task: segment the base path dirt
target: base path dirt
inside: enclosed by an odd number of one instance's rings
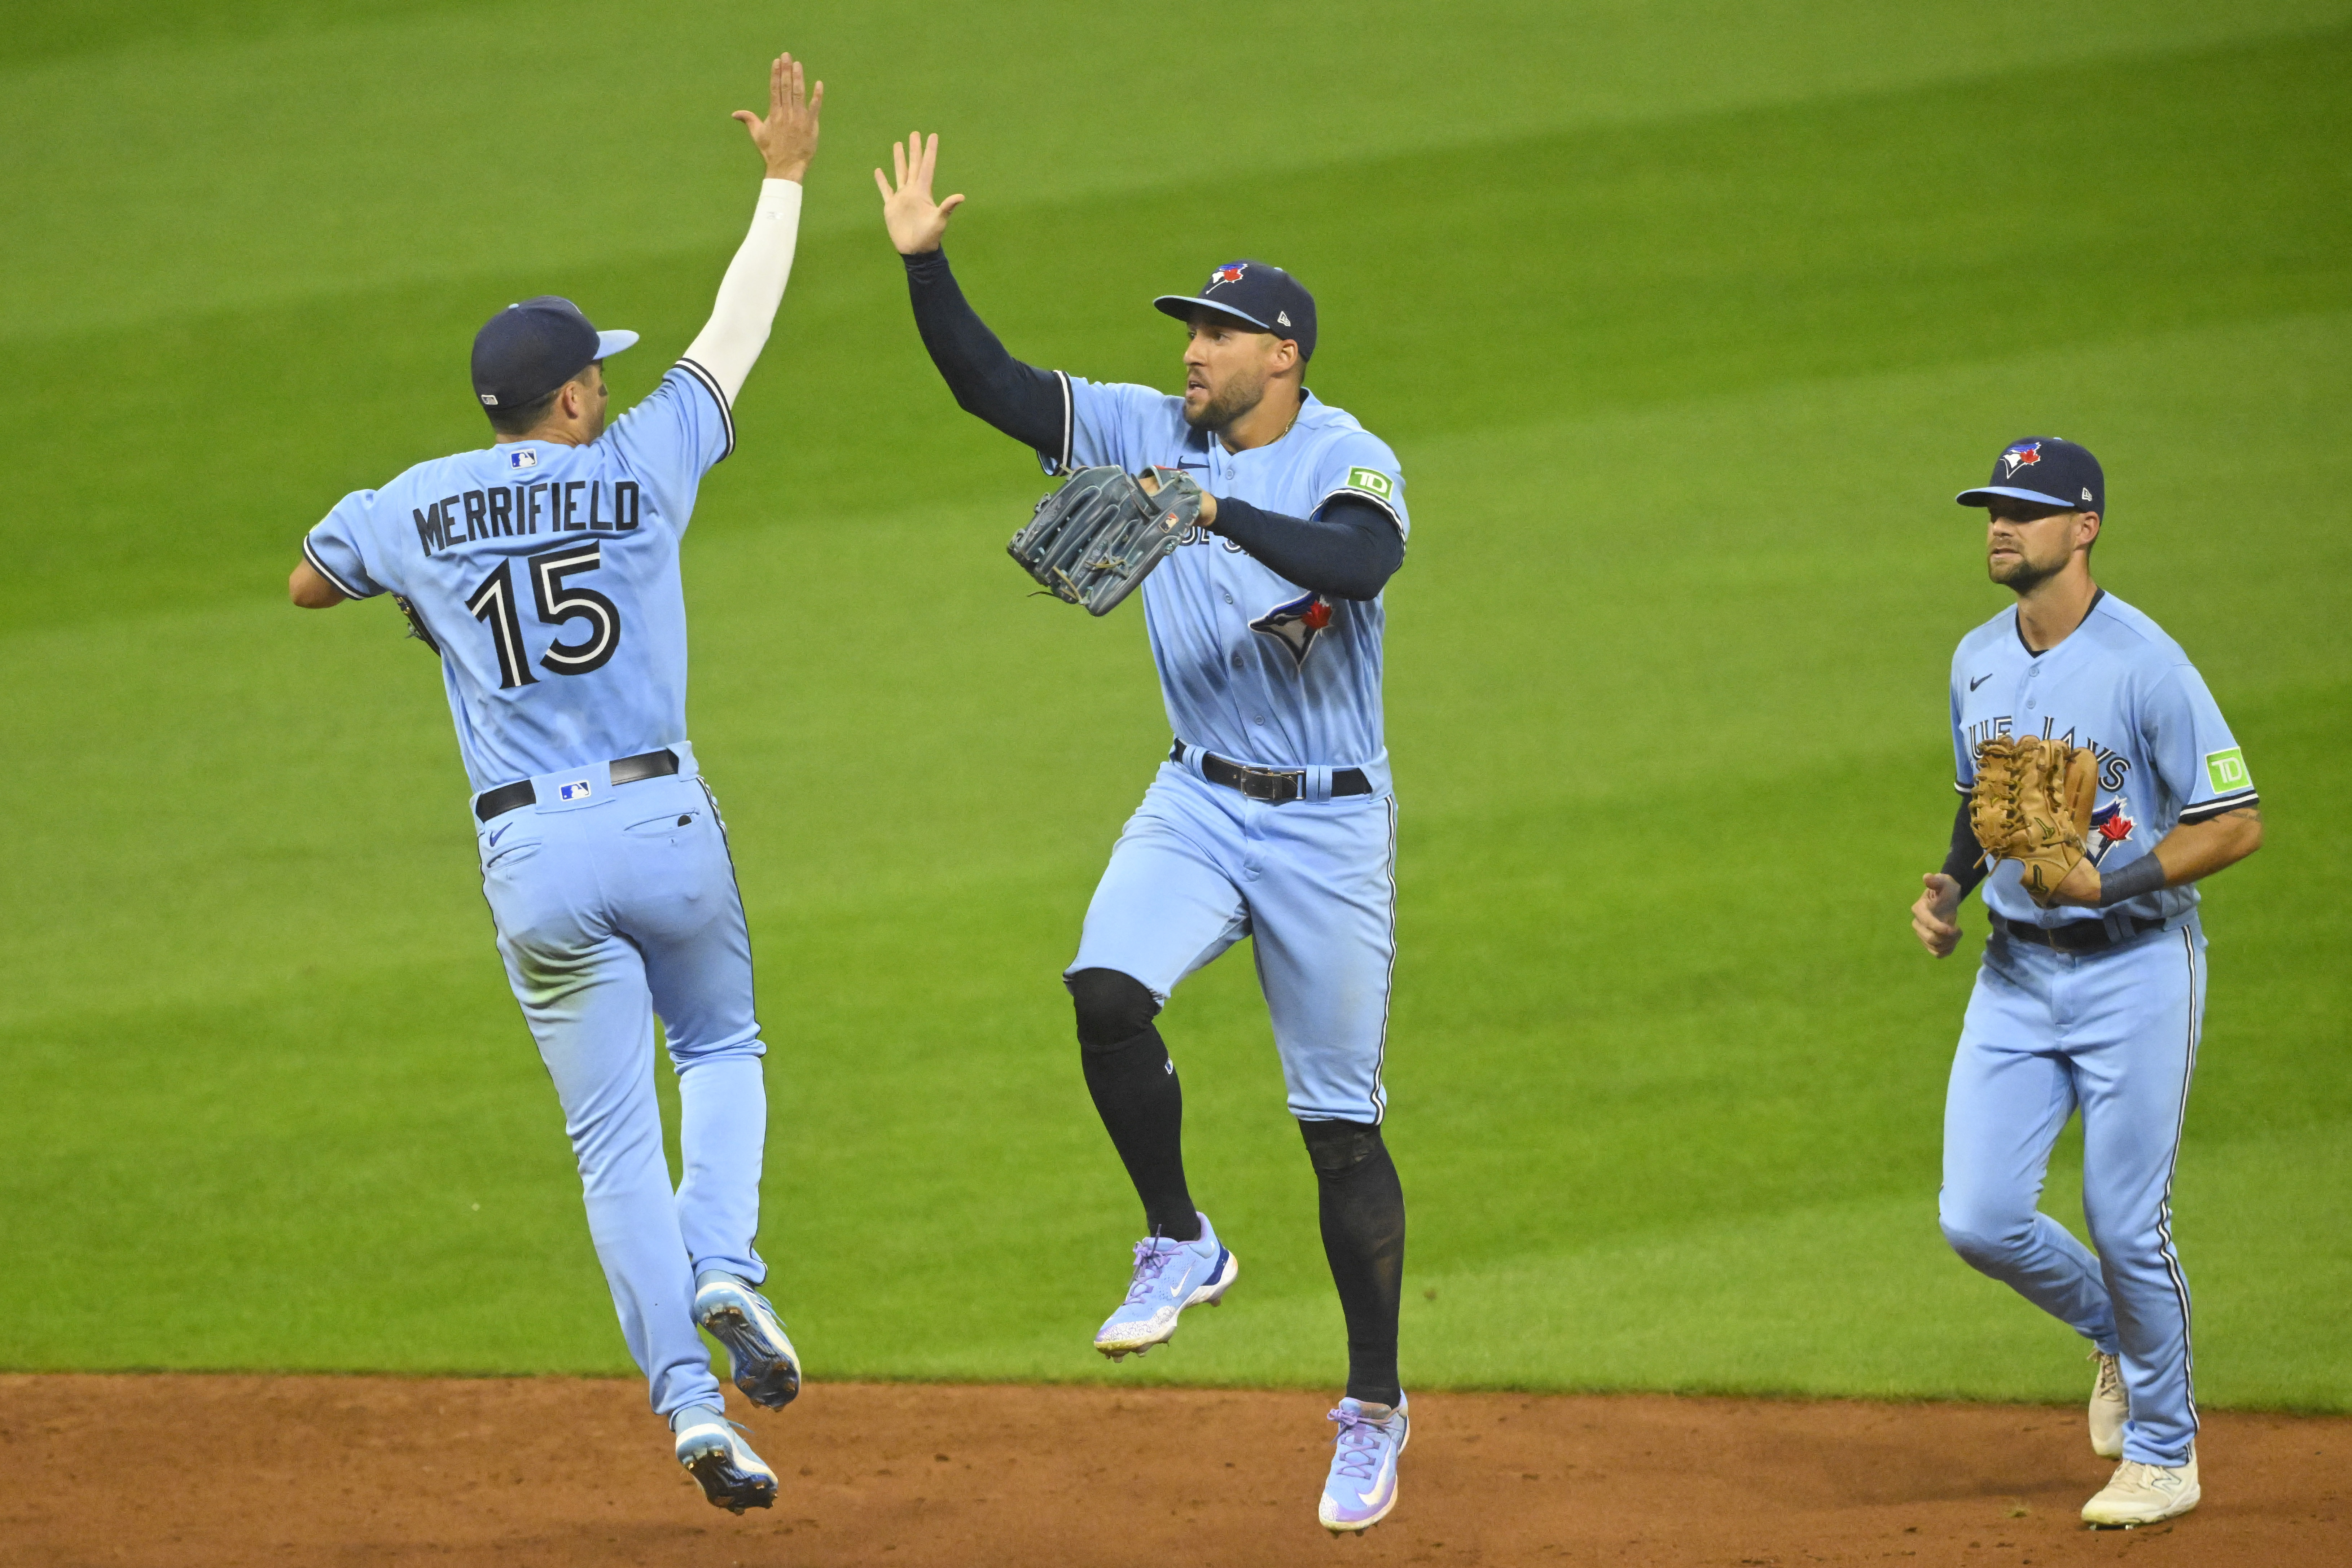
[[[2215,1414],[2204,1425],[2205,1505],[2184,1520],[2129,1532],[2084,1531],[2075,1514],[2111,1468],[2089,1453],[2080,1413],[2048,1408],[1626,1396],[1419,1395],[1398,1510],[1363,1540],[1332,1540],[1313,1515],[1328,1451],[1324,1398],[1291,1393],[815,1384],[784,1413],[751,1412],[752,1440],[784,1479],[777,1507],[738,1518],[710,1508],[676,1464],[634,1381],[185,1375],[0,1375],[0,1563],[181,1568],[232,1564],[792,1565],[1197,1565],[1439,1563],[1880,1564],[2352,1564],[2352,1419]]]

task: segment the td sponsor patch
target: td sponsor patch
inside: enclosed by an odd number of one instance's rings
[[[2206,754],[2205,761],[2211,786],[2217,793],[2230,793],[2247,788],[2251,783],[2250,774],[2242,756],[2242,748],[2233,747],[2227,750]]]
[[[1362,490],[1385,500],[1393,500],[1393,482],[1387,475],[1375,468],[1353,466],[1348,472],[1347,487]]]

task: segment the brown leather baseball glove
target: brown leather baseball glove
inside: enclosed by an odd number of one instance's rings
[[[2064,879],[2084,858],[2096,788],[2096,758],[2091,750],[2040,737],[1996,736],[1976,748],[1976,778],[1970,793],[1970,825],[1990,862],[2012,859],[2021,866],[2024,889],[2041,905],[2049,908]]]

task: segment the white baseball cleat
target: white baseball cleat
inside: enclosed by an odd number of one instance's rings
[[[2098,1364],[2095,1385],[2088,1403],[2088,1422],[2092,1448],[2098,1457],[2112,1459],[2122,1458],[2125,1426],[2128,1415],[2128,1397],[2120,1373],[2119,1356],[2094,1351],[2093,1357]]]
[[[2182,1466],[2164,1467],[2126,1459],[2121,1462],[2107,1485],[2083,1507],[2082,1518],[2094,1527],[2124,1528],[2152,1523],[2179,1516],[2195,1508],[2202,1497],[2194,1447]]]

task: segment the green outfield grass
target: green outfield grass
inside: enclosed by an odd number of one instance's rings
[[[1922,956],[1903,915],[1950,821],[1945,684],[1952,643],[2005,601],[1982,581],[1980,529],[1948,500],[2020,432],[2063,433],[2106,459],[2113,510],[2098,574],[2188,647],[2231,718],[2263,790],[2269,847],[2208,889],[2212,1002],[2176,1196],[2206,1403],[2352,1410],[2352,1078],[2349,1074],[2352,625],[2352,5],[1814,5],[1794,18],[1712,4],[1275,8],[1262,56],[1199,51],[1168,14],[1033,4],[940,21],[912,6],[827,6],[772,38],[733,7],[573,6],[572,77],[511,66],[546,25],[532,7],[279,5],[46,9],[0,45],[5,377],[0,661],[15,758],[0,889],[0,1366],[624,1372],[553,1099],[491,951],[440,683],[383,604],[298,616],[278,589],[302,531],[342,492],[484,437],[461,369],[479,318],[521,293],[560,289],[648,343],[609,367],[622,396],[641,395],[696,329],[749,209],[756,166],[723,115],[758,89],[761,49],[804,51],[835,89],[793,290],[687,544],[696,749],[726,805],[758,952],[772,1111],[764,1249],[813,1374],[1331,1384],[1344,1369],[1311,1187],[1245,958],[1192,980],[1163,1019],[1185,1077],[1194,1190],[1244,1259],[1242,1285],[1149,1363],[1106,1367],[1085,1342],[1122,1281],[1135,1205],[1086,1100],[1057,974],[1102,858],[1167,742],[1136,610],[1100,623],[1029,597],[1000,545],[1044,485],[1025,456],[954,410],[917,343],[866,172],[909,124],[945,131],[959,274],[1016,353],[1099,377],[1171,383],[1176,331],[1142,303],[1234,252],[1292,265],[1323,306],[1314,387],[1391,440],[1406,468],[1417,531],[1390,596],[1390,733],[1403,813],[1391,1136],[1412,1205],[1404,1372],[1410,1386],[1637,1387],[2073,1399],[2084,1376],[2070,1335],[1950,1257],[1935,1228],[1942,1084],[1970,968]],[[2071,1136],[2048,1205],[2079,1226]]]

